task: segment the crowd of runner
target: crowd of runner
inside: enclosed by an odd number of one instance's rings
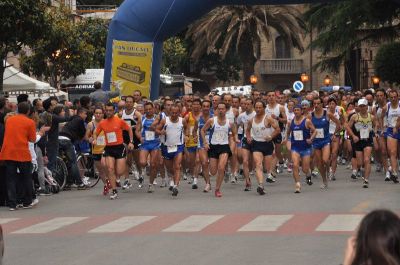
[[[398,183],[398,148],[400,121],[399,93],[394,89],[381,89],[351,92],[341,90],[329,93],[315,91],[295,93],[288,90],[263,92],[253,89],[251,95],[211,94],[205,96],[185,95],[177,99],[163,97],[151,102],[137,91],[116,101],[112,100],[118,93],[101,91],[101,83],[96,82],[97,91],[74,102],[60,101],[55,97],[29,102],[27,95],[19,95],[17,105],[11,103],[5,98],[0,98],[0,131],[1,159],[2,190],[1,204],[7,203],[11,210],[21,207],[30,208],[39,202],[35,194],[50,195],[43,182],[45,170],[53,171],[58,154],[61,149],[69,159],[67,184],[64,189],[86,189],[87,185],[82,179],[76,161],[76,144],[83,141],[89,143],[94,165],[104,185],[103,194],[113,199],[118,198],[118,189],[130,189],[133,185],[130,180],[136,180],[139,188],[146,188],[149,193],[155,192],[155,186],[168,187],[173,197],[178,195],[181,180],[187,180],[193,189],[201,188],[205,192],[213,191],[216,197],[222,197],[222,182],[237,183],[240,179],[244,180],[244,191],[250,191],[254,188],[260,196],[266,193],[265,184],[279,181],[277,176],[285,170],[293,175],[295,193],[300,193],[302,184],[300,170],[304,173],[304,184],[313,185],[313,178],[320,174],[322,181],[321,190],[328,190],[329,182],[337,179],[336,171],[339,164],[346,165],[351,169],[351,175],[339,177],[355,179],[362,178],[362,188],[368,188],[372,162],[377,172],[384,171],[384,180]]]

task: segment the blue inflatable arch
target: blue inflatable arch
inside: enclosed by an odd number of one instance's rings
[[[107,42],[104,83],[103,89],[110,90],[110,83],[112,59],[112,44],[113,40],[118,40],[138,42],[153,42],[154,44],[151,80],[151,98],[154,99],[158,97],[159,92],[160,68],[162,57],[162,44],[165,39],[179,32],[192,22],[199,18],[216,7],[222,5],[247,5],[286,4],[297,4],[317,2],[327,2],[330,0],[125,0],[113,18],[110,24]]]

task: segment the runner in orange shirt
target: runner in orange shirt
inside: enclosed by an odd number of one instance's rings
[[[105,145],[104,152],[104,156],[106,159],[106,163],[108,170],[108,177],[110,181],[113,192],[110,196],[110,199],[116,199],[118,196],[116,188],[116,175],[123,175],[126,168],[126,149],[123,143],[123,130],[128,131],[130,141],[128,145],[129,150],[134,150],[132,128],[123,120],[115,116],[115,106],[111,103],[107,103],[105,109],[106,119],[102,120],[98,125],[95,132],[93,145]],[[97,137],[103,130],[105,137]]]

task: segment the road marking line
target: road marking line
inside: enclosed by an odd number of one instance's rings
[[[33,225],[17,231],[13,232],[15,234],[30,234],[28,233],[37,234],[46,233],[54,231],[66,226],[79,222],[85,219],[87,219],[87,217],[58,217],[50,220]]]
[[[360,222],[364,216],[365,215],[359,214],[331,214],[333,215],[329,215],[317,228],[316,231],[329,232],[350,232],[355,230]]]
[[[20,218],[0,218],[0,224],[5,224],[19,219]]]
[[[357,213],[362,212],[366,210],[367,210],[370,205],[370,201],[368,200],[366,201],[364,201],[358,204],[350,210],[352,211],[350,212]]]
[[[264,232],[277,231],[278,228],[293,217],[293,215],[260,215],[253,220],[249,223],[245,225],[238,230],[240,232],[260,232],[258,231]]]
[[[139,225],[152,219],[156,217],[157,216],[125,216],[111,222],[90,230],[89,233],[112,233],[123,232],[128,230]]]
[[[215,222],[224,217],[224,215],[193,215],[163,230],[163,232],[198,232],[200,231],[209,225]]]

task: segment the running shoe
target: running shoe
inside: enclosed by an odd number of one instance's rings
[[[231,184],[236,184],[238,180],[238,179],[237,175],[233,175],[230,180],[231,182]]]
[[[147,193],[153,193],[154,191],[154,185],[153,184],[149,184]]]
[[[326,184],[321,184],[320,189],[323,190],[328,190],[328,185]]]
[[[162,178],[160,186],[162,188],[167,186],[167,184],[165,178]]]
[[[266,194],[264,188],[264,187],[259,185],[257,188],[257,193],[260,195],[265,195]]]
[[[192,187],[192,189],[198,189],[198,178],[193,178]]]
[[[283,168],[286,169],[288,168],[288,163],[285,161],[283,165]]]
[[[194,177],[190,176],[188,178],[188,184],[192,184],[193,182],[193,178]]]
[[[206,193],[210,191],[211,189],[211,185],[207,183],[203,191],[204,192]]]
[[[153,185],[157,185],[158,184],[156,180],[156,178],[153,182]]]
[[[351,175],[351,179],[356,180],[357,179],[357,175],[353,173]]]
[[[385,181],[389,182],[390,180],[391,182],[391,175],[389,171],[386,172]]]
[[[66,184],[63,189],[64,191],[68,191],[71,190],[71,184]]]
[[[267,176],[266,181],[268,183],[275,183],[276,181],[276,179],[271,175],[273,174],[268,174],[268,178]]]
[[[293,171],[293,167],[292,163],[289,163],[287,167],[287,171],[288,173],[292,173]]]
[[[144,183],[144,179],[143,176],[140,176],[138,182],[139,182],[138,187],[140,190],[142,188]]]
[[[357,178],[361,178],[363,175],[362,169],[361,169],[357,171]]]
[[[215,190],[215,197],[222,197],[222,192],[221,194],[220,190]]]
[[[120,180],[116,180],[116,185],[117,187],[121,187],[121,183]]]
[[[80,183],[82,184],[77,185],[77,189],[80,190],[86,190],[88,188],[84,183]]]
[[[252,190],[251,185],[252,184],[247,183],[245,186],[244,192],[245,191],[251,191]]]
[[[23,205],[23,207],[21,208],[26,209],[31,209],[33,207],[32,204],[28,204],[30,205]]]
[[[123,190],[126,190],[131,188],[132,186],[132,185],[129,180],[130,179],[126,179],[124,182],[123,186],[122,187]]]
[[[172,192],[172,196],[176,197],[177,196],[179,192],[177,187],[173,187]]]
[[[33,199],[31,204],[29,204],[33,207],[35,206],[39,203],[39,199],[37,198],[36,198],[34,199]]]
[[[312,178],[313,177],[310,176],[306,177],[306,183],[310,186],[313,184],[312,179]]]
[[[295,193],[300,193],[301,191],[301,186],[300,182],[296,182],[295,187]]]
[[[111,195],[110,196],[110,200],[114,200],[118,198],[118,194],[117,190],[113,190]]]
[[[16,211],[18,209],[14,207],[10,207],[9,210],[10,211]]]
[[[343,157],[341,161],[342,165],[346,165],[347,161],[345,158],[344,159]]]
[[[399,181],[397,175],[391,174],[390,178],[395,184],[399,183]]]
[[[369,184],[368,180],[365,180],[364,178],[363,187],[364,188],[368,188]]]
[[[330,170],[328,174],[329,181],[330,179],[332,181],[334,176],[333,171]]]
[[[169,191],[172,191],[174,186],[174,181],[171,179],[170,178],[169,185]]]
[[[319,172],[317,170],[313,170],[311,174],[313,178],[316,178],[318,176]]]

